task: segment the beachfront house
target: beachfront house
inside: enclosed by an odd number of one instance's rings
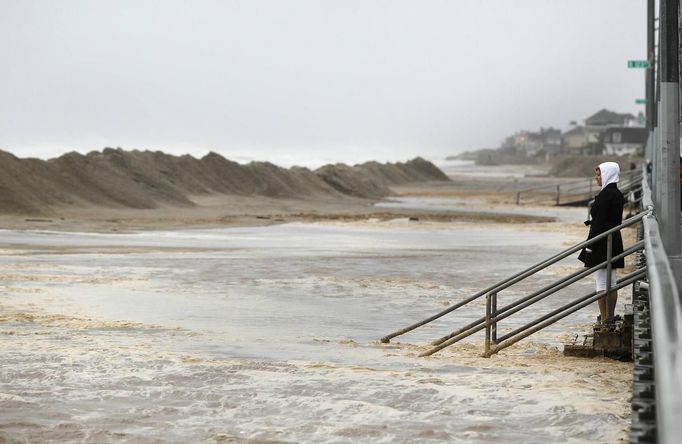
[[[587,135],[583,126],[576,126],[562,135],[562,151],[567,154],[582,155],[587,145]]]
[[[643,127],[635,127],[627,126],[615,127],[608,127],[604,135],[605,154],[610,155],[643,155],[644,148],[648,135],[647,129]]]
[[[559,153],[561,149],[562,138],[562,134],[561,130],[550,127],[548,128],[540,128],[540,137],[542,141],[543,146],[542,151],[546,156],[553,156]]]
[[[632,151],[632,146],[625,147],[625,145],[619,142],[617,144],[611,140],[617,132],[612,132],[607,135],[607,131],[612,128],[638,128],[639,122],[636,116],[629,113],[618,113],[602,109],[584,120],[584,126],[577,125],[564,134],[562,142],[562,151],[567,154],[594,155],[598,155],[606,152],[606,143],[609,136],[612,149],[624,151]],[[630,139],[632,134],[638,133],[628,131],[627,139]],[[625,133],[621,132],[621,136]]]
[[[529,158],[541,156],[555,155],[560,151],[561,145],[561,131],[550,127],[548,128],[540,128],[540,132],[535,132],[522,130],[506,138],[499,149],[501,153]]]

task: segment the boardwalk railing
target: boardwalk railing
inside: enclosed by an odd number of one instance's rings
[[[586,178],[573,181],[530,188],[518,191],[516,195],[516,204],[535,204],[550,203],[558,206],[560,205],[583,204],[594,198],[599,189],[595,183],[594,178]],[[638,168],[621,173],[618,186],[621,191],[626,194],[633,190],[640,188],[641,184],[642,172]]]
[[[642,185],[643,191],[642,206],[651,212],[643,218],[646,265],[648,269],[648,301],[650,317],[649,325],[638,326],[645,329],[650,328],[653,359],[643,356],[637,356],[638,351],[635,347],[635,373],[640,362],[653,364],[653,388],[643,390],[653,394],[655,407],[652,413],[655,418],[651,418],[651,414],[641,414],[637,399],[640,393],[633,393],[633,420],[631,436],[631,442],[651,442],[652,436],[645,433],[648,427],[641,422],[653,421],[653,440],[660,443],[677,443],[682,435],[682,301],[673,267],[664,248],[657,221],[652,210],[655,210],[647,180]],[[638,386],[636,392],[642,392]]]

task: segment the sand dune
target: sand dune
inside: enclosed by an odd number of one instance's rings
[[[277,198],[302,199],[314,197],[342,197],[381,198],[392,194],[388,186],[417,182],[449,180],[446,175],[431,163],[419,157],[405,163],[385,164],[373,162],[352,166],[340,164],[325,166],[313,171],[307,168],[295,167],[287,169],[265,162],[254,162],[244,165],[229,160],[213,152],[199,159],[188,155],[174,156],[158,151],[130,151],[107,148],[102,151],[94,151],[84,155],[73,152],[45,161],[38,159],[20,159],[8,152],[0,151],[0,214],[45,214],[56,208],[72,208],[91,207],[149,209],[161,206],[190,207],[197,205],[189,196],[219,194]]]

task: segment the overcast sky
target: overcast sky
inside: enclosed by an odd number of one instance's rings
[[[104,1],[0,0],[0,148],[21,156],[51,157],[72,150],[87,152],[108,146],[203,155],[212,150],[235,160],[270,160],[281,165],[378,160],[405,160],[419,155],[434,159],[470,149],[498,146],[505,136],[518,130],[552,126],[567,130],[572,119],[580,121],[602,108],[635,114],[642,108],[633,102],[644,95],[644,71],[626,68],[627,59],[645,59],[645,1],[631,0],[386,0]]]

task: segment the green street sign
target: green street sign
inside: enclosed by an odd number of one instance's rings
[[[646,99],[636,99],[635,102],[637,104],[641,104],[639,105],[645,104],[647,103]]]
[[[628,68],[648,68],[650,63],[646,60],[630,60],[626,63],[628,64]]]

